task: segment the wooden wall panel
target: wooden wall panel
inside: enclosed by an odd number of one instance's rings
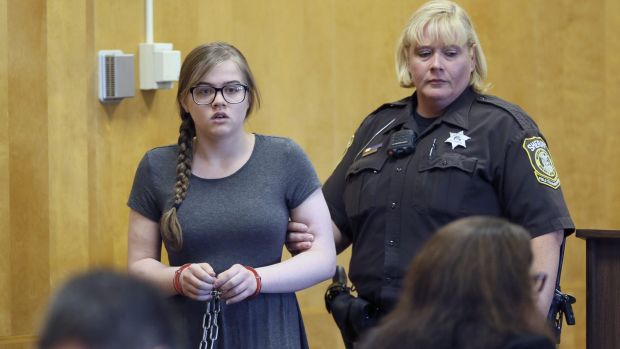
[[[137,163],[145,151],[155,146],[176,142],[179,120],[175,99],[176,87],[171,90],[139,91],[138,44],[145,40],[143,1],[106,0],[18,1],[0,0],[0,233],[0,348],[4,337],[34,334],[34,313],[45,301],[49,291],[76,269],[109,264],[123,270],[126,262],[127,198]],[[424,2],[419,0],[394,0],[387,3],[370,0],[270,1],[154,0],[154,37],[156,42],[170,42],[185,55],[198,44],[217,40],[229,41],[241,49],[248,59],[263,94],[263,107],[248,120],[248,128],[255,132],[293,137],[306,151],[324,181],[338,161],[350,137],[363,118],[382,103],[399,99],[412,92],[399,87],[394,74],[394,45],[411,12]],[[462,0],[462,4],[473,18],[489,63],[490,92],[522,106],[538,122],[550,144],[568,204],[576,224],[582,228],[612,229],[620,227],[618,208],[620,166],[613,161],[619,148],[620,70],[620,38],[620,2],[609,0],[575,2],[567,0],[527,1]],[[118,49],[135,54],[136,96],[115,104],[100,104],[97,98],[96,53],[102,49]],[[578,239],[569,239],[563,279],[564,288],[577,296],[577,326],[565,328],[561,349],[585,347],[585,247]],[[326,282],[299,294],[312,348],[342,348],[337,330],[321,304]],[[349,254],[345,252],[338,261],[347,265]]]
[[[46,20],[46,6],[37,0],[8,1],[7,21],[8,25],[8,88],[8,111],[10,198],[10,244],[2,250],[11,255],[11,335],[31,335],[36,317],[47,298],[49,289],[49,239],[48,230],[49,224],[48,201],[49,197],[48,178],[47,109]]]
[[[49,225],[50,251],[50,284],[56,285],[65,280],[67,276],[76,271],[86,269],[89,261],[88,236],[88,211],[89,207],[88,186],[88,140],[88,119],[91,115],[87,103],[88,99],[85,91],[90,91],[86,77],[93,65],[92,53],[85,49],[90,38],[86,38],[87,32],[86,3],[81,0],[50,1],[47,10],[47,46],[54,49],[48,50],[47,68],[48,110],[49,202],[50,221]],[[72,22],[65,19],[72,18]]]
[[[135,54],[135,74],[136,96],[119,103],[105,105],[96,101],[91,105],[92,115],[96,120],[95,133],[97,137],[93,145],[95,160],[93,169],[99,178],[98,182],[94,184],[94,195],[98,198],[97,223],[94,235],[106,252],[100,256],[100,263],[110,263],[120,268],[124,268],[126,263],[126,237],[128,210],[125,204],[128,196],[136,165],[145,151],[155,146],[175,142],[174,136],[178,129],[176,122],[177,114],[169,112],[174,110],[174,90],[139,91],[139,68],[138,44],[145,41],[144,18],[144,2],[140,1],[127,2],[121,1],[95,1],[94,6],[95,37],[94,44],[95,52],[106,49],[120,49],[127,53]],[[164,14],[172,14],[176,11],[167,12],[163,4],[173,4],[174,2],[155,2],[155,13]],[[155,40],[162,42],[156,29]],[[167,137],[162,137],[163,132]]]
[[[601,142],[605,152],[593,166],[584,172],[589,173],[599,173],[604,175],[601,185],[605,188],[601,191],[606,194],[599,207],[606,212],[605,221],[601,225],[607,228],[620,229],[620,201],[620,187],[617,183],[620,176],[620,165],[611,159],[615,158],[620,148],[620,137],[615,136],[620,134],[620,54],[620,38],[618,34],[620,30],[620,1],[606,0],[604,4],[604,8],[600,18],[605,18],[601,24],[605,29],[600,45],[595,49],[600,52],[605,52],[603,61],[605,73],[602,78],[604,94],[604,109],[601,115],[586,114],[581,117],[583,121],[597,125],[605,131],[601,139],[595,139],[596,143]],[[589,69],[598,69],[595,65]],[[589,66],[590,62],[585,63]]]
[[[578,227],[601,229],[610,223],[609,218],[615,215],[613,206],[620,208],[615,200],[607,201],[607,187],[612,179],[605,170],[598,173],[589,169],[600,168],[601,161],[605,162],[606,156],[612,156],[612,149],[605,149],[605,145],[599,143],[612,134],[613,124],[608,128],[601,123],[605,118],[606,93],[605,88],[605,60],[612,55],[602,42],[592,38],[605,37],[605,23],[595,19],[604,17],[604,2],[592,2],[574,6],[565,7],[562,12],[561,43],[556,52],[561,52],[557,60],[562,67],[562,74],[555,78],[560,88],[558,92],[553,93],[553,86],[549,85],[548,96],[560,95],[555,104],[561,106],[554,116],[549,107],[549,122],[557,125],[550,135],[556,145],[554,149],[566,149],[567,158],[559,158],[556,162],[560,168],[564,187],[574,220]],[[573,291],[581,302],[576,305],[578,326],[585,326],[586,318],[585,305],[586,301],[585,282],[585,241],[572,238],[568,240],[564,280],[565,289]],[[568,331],[567,335],[574,336],[575,345],[585,347],[585,327],[581,327],[581,331]],[[587,193],[601,193],[601,197],[592,196]],[[609,166],[608,171],[614,171],[613,166]]]
[[[15,337],[10,340],[4,341],[0,337],[0,348],[5,349],[34,349],[34,342],[37,340],[32,336],[21,336],[19,337]]]
[[[7,30],[7,4],[6,0],[0,0],[0,247],[0,281],[0,336],[5,336],[11,334],[11,256],[9,247],[11,239],[10,236],[10,207],[9,164],[9,130],[8,108],[7,49],[8,45]]]
[[[102,185],[103,180],[102,167],[103,169],[101,150],[104,144],[100,126],[101,122],[97,114],[99,102],[98,97],[98,66],[97,61],[98,53],[95,49],[95,29],[98,24],[95,0],[86,0],[84,9],[85,31],[86,40],[84,49],[87,59],[92,64],[86,64],[84,92],[86,100],[86,109],[84,113],[87,124],[87,149],[88,153],[86,165],[88,169],[88,257],[90,266],[110,265],[113,257],[111,246],[111,234],[106,233],[105,221],[101,215],[101,211],[105,201],[103,196],[106,191]]]

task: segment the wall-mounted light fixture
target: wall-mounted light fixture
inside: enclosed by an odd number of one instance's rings
[[[145,4],[146,12],[145,16],[146,32],[146,43],[139,44],[140,76],[140,89],[145,90],[171,88],[173,82],[178,80],[181,62],[181,55],[179,50],[172,50],[173,46],[172,43],[153,43],[153,0],[145,0]]]
[[[125,54],[120,50],[102,50],[98,52],[99,70],[99,98],[101,102],[117,102],[125,98],[134,96],[134,54]]]

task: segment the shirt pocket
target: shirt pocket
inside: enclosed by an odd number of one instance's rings
[[[422,211],[451,213],[456,215],[466,210],[463,206],[468,195],[471,195],[474,187],[474,180],[473,175],[476,169],[478,159],[455,153],[442,154],[432,159],[424,159],[418,164],[417,171],[417,178],[413,190],[413,204]]]
[[[387,190],[387,188],[380,188],[381,182],[381,173],[388,158],[386,153],[382,152],[378,152],[369,156],[361,158],[352,163],[346,174],[346,186],[344,192],[344,199],[347,215],[352,222],[357,221],[354,219],[361,215],[365,215],[367,211],[375,207],[379,204],[378,193],[381,189]]]

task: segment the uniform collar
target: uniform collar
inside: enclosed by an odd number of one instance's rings
[[[462,129],[467,130],[469,126],[469,111],[474,100],[476,99],[477,95],[470,86],[464,90],[462,94],[450,105],[442,115],[438,117],[438,122],[444,122],[458,127]],[[413,119],[413,113],[417,105],[417,97],[415,91],[412,96],[403,99],[396,102],[389,103],[388,106],[393,107],[399,107],[398,112],[394,114],[394,121],[382,132],[385,134],[396,128],[401,128],[404,124],[404,128],[417,128]],[[432,125],[429,130],[434,127]]]
[[[464,90],[458,98],[450,105],[448,107],[443,114],[439,117],[441,121],[458,127],[467,130],[469,126],[469,112],[473,102],[477,96],[476,92],[474,92],[471,86]]]
[[[401,128],[405,124],[413,120],[412,117],[413,108],[412,110],[413,104],[410,102],[415,95],[414,96],[410,96],[400,100],[396,102],[389,103],[389,107],[399,107],[398,111],[393,114],[393,122],[381,133],[386,134],[396,128]]]
[[[473,102],[478,96],[471,86],[463,91],[459,97],[447,107],[443,114],[437,118],[436,122],[432,124],[427,131],[431,129],[440,122],[443,122],[460,128],[466,131],[469,127],[469,117],[468,117],[471,106]],[[411,97],[409,105],[410,105],[409,112],[414,113],[413,112],[417,106],[417,99],[416,92]],[[411,115],[410,119],[413,119],[413,113]]]

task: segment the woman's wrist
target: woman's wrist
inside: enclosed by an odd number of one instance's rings
[[[173,286],[176,292],[180,295],[185,295],[184,292],[181,280],[182,272],[187,268],[191,266],[191,263],[186,263],[178,268],[175,272],[173,279]]]
[[[256,288],[254,292],[251,296],[247,297],[250,299],[257,297],[260,293],[262,287],[262,283],[261,278],[257,271],[253,268],[248,266],[244,266],[246,269],[253,273],[255,278],[256,284]]]

